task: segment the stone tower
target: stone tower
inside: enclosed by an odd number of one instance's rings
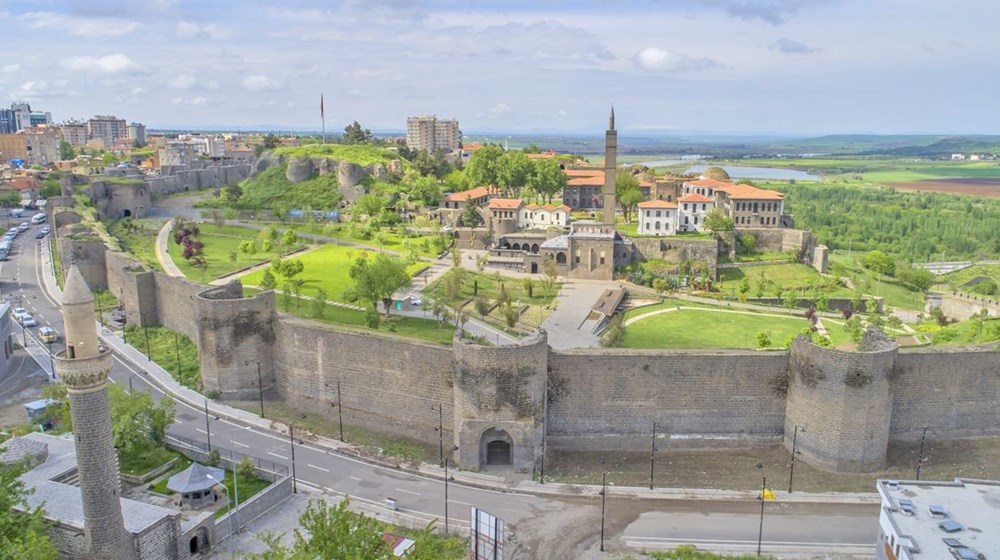
[[[609,118],[609,126],[606,132],[605,141],[605,162],[604,166],[605,178],[603,193],[603,217],[602,221],[605,225],[614,226],[615,222],[616,197],[615,193],[616,181],[617,139],[617,132],[615,129],[615,117],[613,108],[612,106]]]
[[[131,560],[137,557],[130,535],[125,528],[120,499],[120,482],[118,460],[114,446],[107,388],[107,381],[112,365],[112,356],[110,352],[99,347],[93,297],[79,269],[73,264],[67,276],[62,305],[66,349],[55,356],[56,374],[67,386],[77,455],[79,482],[84,516],[86,557],[103,560]]]

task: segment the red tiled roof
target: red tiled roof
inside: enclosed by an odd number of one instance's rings
[[[706,203],[710,202],[714,202],[712,199],[697,193],[690,193],[677,198],[678,202]]]
[[[739,184],[735,185],[730,185],[724,188],[718,189],[727,193],[731,199],[752,200],[782,200],[784,195],[779,192],[771,190],[760,189],[751,185],[745,184]]]
[[[585,185],[603,185],[605,180],[605,174],[603,170],[596,170],[586,174],[580,174],[572,175],[567,173],[569,179],[567,184],[576,186]]]
[[[597,168],[573,168],[569,169],[565,169],[564,171],[567,176],[571,178],[576,177],[587,177],[597,175],[603,175],[604,173],[603,169]]]
[[[482,143],[467,143],[463,145],[463,150],[470,153],[482,148]]]
[[[638,203],[638,208],[645,209],[649,208],[654,209],[677,209],[677,203],[661,200],[655,199],[642,202]]]
[[[525,207],[530,210],[541,210],[550,212],[558,210],[562,210],[568,212],[572,210],[570,206],[564,205],[550,205],[552,204],[542,205],[533,204]]]
[[[494,198],[489,201],[488,208],[493,209],[516,209],[521,207],[524,203],[522,199],[514,199]]]
[[[481,186],[469,190],[453,193],[445,197],[444,200],[451,202],[464,202],[467,198],[476,199],[488,196],[489,192],[486,186]]]
[[[684,182],[687,185],[703,187],[707,187],[720,188],[734,185],[730,182],[726,182],[708,178],[704,178],[696,180]]]

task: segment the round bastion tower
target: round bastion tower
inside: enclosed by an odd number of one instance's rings
[[[120,499],[121,486],[117,454],[114,447],[107,386],[107,381],[112,365],[112,353],[99,347],[93,296],[78,268],[73,264],[67,275],[62,304],[66,349],[54,355],[56,375],[67,385],[77,458],[80,492],[84,517],[86,557],[103,560],[129,560],[137,557],[130,535],[125,528]]]

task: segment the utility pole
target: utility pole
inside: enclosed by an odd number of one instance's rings
[[[650,462],[650,470],[649,489],[654,490],[654,480],[655,458],[656,446],[657,426],[657,422],[654,421],[652,425],[651,451]]]
[[[600,551],[605,552],[604,544],[605,538],[605,517],[606,509],[607,487],[607,478],[608,472],[605,471],[602,476],[602,489],[601,494],[602,498],[601,519],[600,546]]]
[[[921,473],[922,463],[924,459],[924,451],[926,434],[929,428],[925,427],[922,430],[922,434],[919,452],[918,461],[916,468],[916,480],[919,481]]]
[[[449,462],[450,462],[447,458],[444,462],[445,473],[444,488],[444,503],[445,525],[445,534],[448,535],[449,531],[449,515],[448,500],[449,468]]]
[[[180,361],[179,352],[179,340],[178,333],[174,330],[175,352],[175,357],[178,375],[178,379],[182,377],[182,369]]]
[[[258,384],[259,388],[260,410],[260,414],[262,419],[266,418],[265,417],[263,396],[262,377],[260,364],[261,363],[257,362]]]
[[[204,407],[206,427],[207,443],[208,447],[208,451],[211,452],[211,439],[209,418],[209,414],[207,398],[204,398]]]
[[[292,478],[293,482],[293,493],[297,493],[296,469],[295,464],[294,441],[294,427],[291,425],[289,425],[289,430],[291,453]]]
[[[342,412],[343,410],[342,402],[340,381],[338,379],[337,383],[338,405],[338,418],[339,424],[340,440],[345,443],[343,428],[343,416]]]
[[[805,428],[798,425],[796,425],[794,430],[793,437],[793,445],[791,454],[791,458],[788,493],[792,493],[793,483],[794,467],[796,459],[797,449],[797,434],[800,429],[805,433]]]
[[[439,436],[439,458],[440,466],[446,466],[443,451],[443,406],[439,402],[437,406],[439,414],[439,424],[438,428]]]

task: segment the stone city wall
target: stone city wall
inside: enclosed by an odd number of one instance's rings
[[[785,413],[785,396],[776,388],[789,366],[786,352],[574,350],[570,352],[550,353],[550,363],[547,429],[547,447],[570,450],[641,450],[647,448],[653,420],[661,424],[663,432],[671,434],[670,446],[701,447],[748,445],[781,437]]]
[[[68,271],[72,264],[76,264],[91,290],[97,291],[107,289],[107,276],[106,249],[103,241],[95,235],[83,237],[57,237],[56,242],[59,260],[63,271]]]
[[[711,239],[684,239],[683,237],[667,236],[653,238],[647,237],[631,238],[633,243],[633,260],[664,259],[679,263],[685,259],[706,263],[712,278],[716,278],[717,273],[719,244],[717,240]]]
[[[286,316],[279,316],[274,324],[275,342],[273,352],[277,386],[280,396],[302,410],[325,414],[333,420],[337,420],[338,381],[345,422],[378,431],[401,434],[437,444],[439,417],[437,406],[442,403],[445,441],[453,440],[452,427],[453,410],[452,375],[453,351],[451,347],[411,341],[385,335],[345,332]]]
[[[197,341],[202,378],[205,390],[218,392],[223,398],[238,399],[251,399],[256,397],[261,389],[259,382],[265,390],[273,387],[272,354],[275,343],[273,324],[274,302],[274,291],[267,291],[244,299],[242,292],[242,286],[237,280],[224,286],[205,290],[196,295],[198,312],[194,318],[198,335]]]
[[[250,173],[251,164],[233,164],[229,165],[217,165],[199,169],[183,169],[175,170],[167,169],[168,174],[146,178],[146,184],[150,193],[154,196],[166,196],[176,193],[207,188],[220,187],[233,183],[237,183],[247,178]]]
[[[182,542],[180,533],[181,513],[177,512],[172,515],[161,517],[159,521],[137,534],[133,534],[135,546],[137,553],[136,558],[143,559],[157,559],[172,560],[190,557],[187,542]]]
[[[986,309],[990,317],[1000,316],[1000,301],[990,296],[969,295],[956,292],[938,294],[928,298],[929,308],[939,307],[947,318],[961,321],[966,320]]]

